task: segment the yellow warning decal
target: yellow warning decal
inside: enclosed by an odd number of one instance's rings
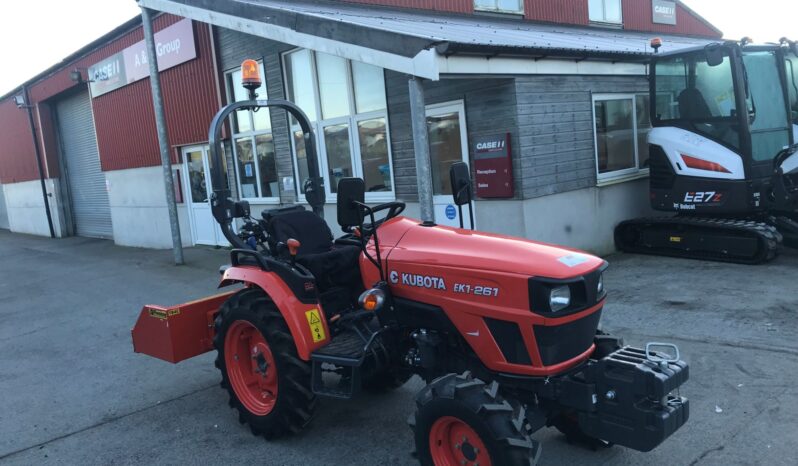
[[[669,238],[670,242],[677,243],[681,242],[682,241],[682,237],[674,236],[672,236]]]
[[[163,320],[167,319],[167,312],[163,310],[150,308],[148,312],[151,317],[157,318]]]
[[[311,332],[314,343],[322,341],[326,339],[324,328],[320,317],[318,309],[311,309],[305,313]]]

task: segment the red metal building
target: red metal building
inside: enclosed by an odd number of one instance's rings
[[[622,0],[622,28],[629,30],[658,32],[672,34],[716,38],[722,37],[722,33],[708,22],[679,1],[675,2],[676,25],[657,24],[653,22],[652,2],[648,0]],[[528,20],[562,24],[585,25],[592,24],[589,15],[589,0],[523,0],[523,17]],[[468,14],[476,13],[475,0],[345,0],[350,2],[367,4]]]
[[[103,171],[159,165],[160,161],[149,82],[145,79],[92,99],[92,104],[102,167]],[[210,29],[207,24],[193,23],[198,57],[182,65],[163,71],[161,77],[170,142],[173,147],[205,141],[209,122],[220,105]],[[76,69],[83,71],[105,58],[143,40],[140,18],[136,18],[101,38],[34,79],[29,88],[31,104],[35,106],[34,113],[46,158],[46,177],[58,177],[58,151],[50,104],[53,99],[86,83],[77,83],[70,79],[70,72]],[[26,115],[16,107],[13,98],[17,91],[0,99],[0,138],[3,142],[3,148],[0,152],[0,183],[12,183],[38,179],[31,137]],[[165,13],[154,20],[155,31],[159,31],[182,19]]]
[[[89,68],[143,41],[141,19],[137,17],[110,32],[29,81],[26,86],[33,112],[44,168],[44,177],[50,180],[50,197],[64,197],[63,189],[58,189],[63,163],[63,138],[59,137],[56,106],[66,98],[87,92]],[[145,78],[130,82],[106,93],[93,95],[91,99],[91,111],[101,172],[161,165],[149,79]],[[207,24],[192,22],[191,36],[196,55],[188,61],[161,71],[161,82],[166,111],[169,144],[174,148],[206,141],[209,122],[220,104],[220,98],[211,29]],[[0,184],[10,186],[39,179],[31,133],[26,112],[16,107],[14,97],[23,93],[25,89],[20,88],[0,98]],[[157,33],[177,23],[183,18],[163,13],[154,19],[154,29]],[[70,216],[57,210],[65,210],[55,198],[50,206],[54,217],[61,220],[60,234],[74,233],[62,218]],[[9,216],[13,215],[14,195],[6,195],[9,206]],[[178,162],[179,150],[174,150],[172,162]],[[22,231],[34,233],[35,227],[21,227]],[[76,83],[74,72],[81,73],[81,81]]]

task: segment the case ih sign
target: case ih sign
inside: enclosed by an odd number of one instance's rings
[[[112,91],[149,76],[149,72],[145,42],[143,40],[111,56],[92,66],[88,70],[92,96],[96,97]],[[197,57],[192,23],[190,19],[184,19],[155,34],[156,51],[158,58],[158,70],[163,71]]]
[[[501,134],[475,138],[474,144],[474,158],[476,193],[479,198],[506,198],[514,196],[510,137],[510,133],[501,133]]]
[[[653,23],[672,25],[677,25],[676,14],[676,2],[668,0],[652,0]]]

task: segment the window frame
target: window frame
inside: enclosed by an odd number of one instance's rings
[[[624,24],[623,11],[623,0],[588,0],[588,18],[590,24],[601,25],[621,26]],[[620,18],[618,22],[607,20],[607,1],[617,1],[619,6]],[[596,19],[590,18],[590,1],[601,1],[602,5],[602,19]]]
[[[271,122],[271,115],[269,111],[269,129],[255,130],[254,111],[247,110],[250,126],[250,131],[236,132],[238,113],[234,112],[233,118],[237,120],[229,120],[231,149],[238,197],[249,202],[259,204],[280,204],[280,182],[278,173],[278,191],[276,196],[263,196],[263,186],[261,185],[260,168],[257,149],[256,136],[267,135],[272,135],[272,143],[274,144],[273,126]],[[254,174],[259,195],[255,197],[244,197],[241,185],[241,179],[239,168],[238,151],[236,141],[247,138],[253,149]],[[232,75],[240,68],[235,68],[224,71],[223,75],[228,104],[236,101],[233,88]],[[261,68],[263,83],[267,96],[259,96],[259,100],[268,100],[268,87],[265,74],[265,67],[264,59],[256,60]],[[275,151],[275,171],[277,168],[277,156]],[[268,108],[262,108],[258,111],[268,111]]]
[[[637,103],[638,98],[650,98],[649,94],[645,93],[598,93],[592,95],[591,102],[592,124],[594,148],[594,155],[595,171],[598,185],[611,182],[639,178],[648,175],[650,171],[649,167],[641,167],[639,150],[640,146],[640,129],[638,126]],[[600,173],[599,160],[598,133],[596,113],[595,107],[597,101],[608,101],[611,100],[632,100],[632,117],[634,137],[634,156],[635,166],[623,169]],[[647,130],[653,129],[653,124]]]
[[[524,0],[519,0],[519,10],[505,10],[499,8],[499,0],[492,0],[496,6],[494,8],[490,8],[477,5],[477,0],[474,0],[473,3],[474,11],[479,12],[484,12],[506,14],[521,15],[525,15],[525,9]]]
[[[320,174],[323,179],[327,203],[336,203],[338,194],[332,192],[325,138],[322,130],[328,126],[345,123],[348,125],[350,148],[350,159],[352,163],[352,176],[363,178],[362,157],[360,147],[360,137],[357,130],[358,123],[362,121],[383,118],[385,122],[388,158],[391,180],[391,191],[365,192],[365,201],[372,203],[390,202],[396,199],[395,173],[392,153],[387,91],[384,84],[386,105],[384,109],[361,113],[357,113],[356,93],[352,67],[352,60],[346,59],[347,82],[349,94],[349,115],[324,120],[321,105],[321,93],[318,80],[318,73],[316,61],[316,51],[299,47],[284,51],[280,55],[282,70],[283,86],[286,100],[291,101],[290,92],[292,84],[288,78],[287,60],[290,54],[307,49],[310,53],[311,82],[313,87],[315,112],[318,120],[309,122],[314,134],[317,151],[317,158]],[[302,181],[300,174],[294,134],[301,131],[300,126],[294,122],[290,115],[286,115],[290,134],[290,147],[297,201],[301,203],[307,202],[301,190]]]

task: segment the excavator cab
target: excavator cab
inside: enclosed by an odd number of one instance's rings
[[[653,209],[678,214],[672,217],[627,220],[618,225],[615,232],[616,246],[623,251],[746,263],[761,263],[775,258],[783,242],[791,244],[798,239],[798,180],[795,175],[798,171],[798,128],[796,121],[798,106],[798,84],[795,80],[798,63],[795,43],[784,39],[781,44],[754,45],[746,38],[739,42],[730,41],[666,53],[654,53],[650,68],[651,130],[648,135],[650,175],[650,201]]]

